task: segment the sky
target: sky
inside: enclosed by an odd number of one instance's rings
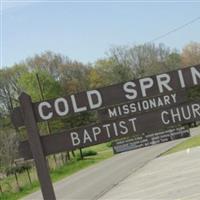
[[[84,63],[93,62],[98,59],[103,58],[112,46],[140,44],[151,41],[156,38],[200,16],[200,1],[177,2],[171,1],[155,1],[151,2],[143,1],[109,1],[100,1],[96,2],[84,1],[28,1],[19,1],[1,0],[1,58],[0,67],[10,66],[36,54],[39,54],[48,50],[65,55],[72,59],[75,59]],[[200,42],[200,20],[197,21],[181,29],[155,41],[156,44],[163,43],[172,49],[176,48],[180,51],[185,45],[192,41]]]

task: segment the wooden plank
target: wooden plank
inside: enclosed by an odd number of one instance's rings
[[[126,116],[133,115],[135,116],[143,112],[147,112],[152,111],[163,108],[168,108],[172,106],[175,106],[188,101],[188,97],[187,92],[186,90],[181,90],[174,93],[171,93],[163,95],[155,96],[150,98],[146,98],[138,101],[132,101],[125,103],[116,105],[98,110],[98,119],[103,122],[113,119],[118,118],[122,118]]]
[[[113,105],[118,104],[132,100],[137,101],[141,99],[176,91],[182,89],[189,88],[200,84],[200,65],[190,67],[186,68],[161,74],[152,76],[129,81],[122,83],[109,86],[101,88],[91,91],[86,91],[64,97],[61,97],[44,101],[33,103],[33,108],[35,117],[37,122],[42,121],[48,120],[61,117],[64,117],[75,113],[93,110],[97,110],[104,107]],[[16,108],[12,114],[12,118],[13,124],[17,127],[23,126],[24,124],[23,118],[21,114],[20,108]],[[147,84],[151,85],[151,87],[147,88]],[[134,97],[132,93],[134,89],[135,93]],[[57,110],[54,108],[57,102]],[[39,112],[39,107],[43,110]],[[167,81],[166,75],[169,79]],[[97,103],[101,103],[98,106]],[[99,94],[94,94],[95,92]],[[97,107],[91,105],[93,104]],[[93,94],[90,93],[94,92]],[[58,109],[60,112],[59,114]]]
[[[62,133],[55,134],[53,135],[41,136],[41,140],[44,148],[45,155],[48,155],[71,150],[87,147],[98,144],[107,142],[117,138],[125,137],[134,135],[134,133],[149,133],[172,127],[189,123],[200,120],[200,101],[193,101],[195,102],[185,103],[181,105],[165,109],[158,110],[154,112],[149,112],[141,114],[135,117],[131,116],[121,119],[119,119],[105,123],[100,123],[87,126],[70,130],[63,131]],[[26,159],[30,159],[31,155],[27,141],[20,144],[20,154]]]
[[[34,114],[33,112],[31,98],[26,94],[24,93],[23,92],[19,98],[22,112],[24,118],[25,128],[26,126],[28,136],[29,152],[32,152],[32,155],[34,159],[39,181],[41,186],[42,193],[45,200],[54,200],[56,199],[54,191],[49,172],[46,159],[43,150],[43,148],[36,121],[35,120]]]

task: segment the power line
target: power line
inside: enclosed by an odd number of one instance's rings
[[[200,16],[196,18],[195,18],[188,22],[178,27],[173,29],[170,31],[155,38],[149,41],[151,43],[163,38],[171,34],[184,28],[189,25],[190,25],[199,20],[200,20]]]

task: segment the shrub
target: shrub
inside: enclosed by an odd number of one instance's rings
[[[83,156],[92,156],[97,155],[97,152],[93,150],[86,150],[84,151],[83,152]]]
[[[95,151],[93,150],[86,150],[82,151],[82,155],[84,157],[93,156],[99,154]],[[79,160],[77,161],[82,160],[80,153],[79,155],[78,153],[77,160]]]
[[[109,142],[107,143],[106,144],[107,147],[112,147],[112,142]]]

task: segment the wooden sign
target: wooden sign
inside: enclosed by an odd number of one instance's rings
[[[68,116],[70,114],[94,110],[126,102],[142,100],[147,98],[171,93],[198,85],[200,85],[200,65],[196,65],[191,67],[148,77],[138,79],[98,89],[82,92],[64,97],[60,97],[44,101],[33,103],[30,96],[24,93],[19,97],[20,107],[16,108],[12,114],[11,118],[15,127],[25,126],[28,134],[28,141],[21,142],[20,147],[21,155],[26,159],[34,158],[38,176],[41,186],[42,193],[45,200],[54,200],[56,199],[48,169],[46,159],[47,155],[53,154],[90,146],[110,141],[116,138],[133,135],[135,133],[146,133],[181,124],[200,120],[200,102],[198,101],[183,104],[166,109],[162,108],[153,112],[148,112],[152,109],[147,109],[147,112],[143,112],[136,116],[131,115],[121,119],[119,118],[114,121],[104,122],[70,130],[63,131],[63,133],[44,136],[40,136],[39,130],[37,126],[37,122],[49,120],[56,118]],[[176,100],[180,102],[185,98]]]
[[[24,93],[23,92],[19,98],[19,99],[22,111],[24,121],[28,136],[28,140],[29,150],[31,151],[32,157],[33,158],[34,158],[36,169],[42,192],[44,199],[45,200],[56,200],[55,194],[54,191],[49,172],[49,169],[47,165],[46,158],[44,154],[44,151],[43,146],[41,142],[41,139],[37,125],[33,111],[31,97]]]
[[[195,101],[197,102],[187,103],[166,109],[157,110],[153,112],[148,112],[135,116],[130,116],[122,119],[118,119],[114,121],[110,121],[106,123],[101,123],[95,124],[88,126],[83,127],[64,131],[58,134],[43,136],[41,136],[41,140],[45,155],[55,154],[56,153],[73,150],[107,142],[119,138],[134,135],[134,133],[148,133],[155,132],[155,130],[159,130],[171,127],[182,124],[184,124],[200,120],[200,101]],[[27,141],[20,144],[20,152],[22,156],[26,159],[32,158],[32,154]]]
[[[182,138],[185,138],[190,136],[190,130],[187,128],[183,127],[179,127],[177,128],[171,129],[158,132],[149,134],[141,134],[135,137],[133,137],[125,138],[125,139],[112,142],[112,146],[114,154],[121,153],[127,151],[133,150],[149,146],[166,142]]]
[[[55,118],[68,116],[70,114],[99,109],[104,107],[122,103],[125,102],[137,100],[167,93],[172,92],[183,89],[192,87],[200,84],[200,65],[194,66],[178,70],[138,79],[129,81],[122,83],[101,88],[93,90],[82,92],[64,97],[33,103],[33,109],[36,122],[48,120]],[[17,127],[23,126],[25,124],[23,118],[22,110],[18,107],[13,111],[12,118],[13,124]]]
[[[130,115],[136,115],[143,112],[151,111],[165,107],[166,108],[170,107],[175,106],[188,101],[188,99],[187,92],[184,90],[180,90],[175,93],[171,93],[160,96],[155,96],[150,98],[146,98],[138,101],[133,101],[121,104],[98,110],[98,119],[100,119],[100,121],[105,121],[110,120],[116,118],[121,118]]]

